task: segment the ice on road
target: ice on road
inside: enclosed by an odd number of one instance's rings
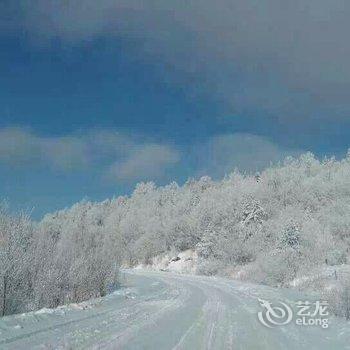
[[[258,320],[257,313],[262,310],[257,298],[262,298],[272,302],[280,300],[291,304],[302,298],[297,292],[247,284],[222,278],[182,275],[160,272],[139,271],[131,270],[122,273],[126,287],[106,297],[80,305],[11,316],[0,319],[0,349],[129,349],[133,350],[142,349],[188,349],[192,350],[211,349],[260,350],[311,349],[350,349],[350,323],[334,318],[329,319],[329,328],[325,329],[318,326],[300,326],[292,322],[285,326],[265,327]]]

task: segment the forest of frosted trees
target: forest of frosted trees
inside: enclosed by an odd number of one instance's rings
[[[332,158],[319,161],[312,154],[308,153],[296,159],[288,158],[283,163],[266,169],[259,174],[249,175],[235,171],[218,182],[206,177],[188,181],[182,186],[172,183],[163,187],[157,187],[152,183],[139,183],[131,196],[120,197],[99,203],[83,201],[70,208],[45,216],[40,223],[33,222],[25,215],[11,216],[4,208],[0,213],[0,315],[58,305],[104,295],[116,285],[119,266],[123,263],[130,266],[150,262],[153,257],[168,252],[178,252],[188,249],[196,250],[199,257],[198,274],[225,274],[227,268],[249,266],[249,279],[255,282],[278,286],[285,286],[302,272],[323,265],[338,265],[346,263],[350,248],[350,155],[339,161]]]

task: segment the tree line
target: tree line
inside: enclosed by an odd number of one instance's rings
[[[141,263],[149,263],[157,255],[189,249],[196,250],[199,257],[198,274],[229,274],[232,269],[244,267],[247,278],[252,281],[277,286],[284,286],[305,271],[321,265],[336,265],[346,263],[350,249],[350,155],[340,160],[333,158],[318,160],[310,152],[297,158],[287,158],[283,163],[271,166],[258,174],[244,174],[236,170],[217,182],[206,176],[197,180],[191,179],[181,186],[174,182],[166,186],[158,187],[152,182],[137,184],[132,194],[97,203],[83,201],[70,208],[46,215],[39,223],[32,222],[27,215],[11,215],[3,208],[0,213],[0,315],[46,307],[54,307],[60,304],[104,295],[117,284],[118,269],[122,262],[131,266]]]

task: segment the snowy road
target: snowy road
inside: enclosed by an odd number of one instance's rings
[[[128,287],[100,300],[88,303],[84,308],[79,306],[6,317],[0,320],[0,349],[160,349],[216,349],[268,350],[281,349],[350,349],[350,324],[342,320],[330,319],[330,325],[327,330],[317,326],[299,326],[292,322],[284,327],[280,326],[270,329],[259,323],[257,313],[262,310],[257,298],[273,301],[280,300],[289,303],[302,299],[296,292],[276,290],[271,288],[247,284],[220,278],[180,275],[160,272],[128,271],[124,274],[124,282]]]

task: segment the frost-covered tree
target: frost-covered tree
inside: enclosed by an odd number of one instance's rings
[[[47,306],[53,307],[60,304],[106,294],[116,283],[118,267],[123,263],[132,266],[139,263],[149,263],[157,255],[189,249],[197,250],[199,258],[199,273],[222,273],[232,267],[249,269],[249,275],[252,280],[274,285],[286,285],[305,269],[325,264],[334,265],[347,263],[350,250],[350,155],[341,160],[330,159],[318,160],[310,152],[298,158],[287,158],[284,162],[265,169],[256,176],[235,171],[221,180],[215,181],[208,177],[188,180],[182,187],[175,183],[159,188],[153,182],[137,184],[132,194],[98,203],[83,201],[69,208],[45,216],[41,222],[34,224],[24,215],[10,216],[4,209],[0,213],[0,270],[1,314]],[[18,290],[27,291],[20,295]]]
[[[31,273],[30,269],[32,261],[33,253],[31,249],[32,233],[33,233],[32,226],[28,216],[24,214],[17,216],[12,216],[8,214],[6,210],[2,207],[0,210],[0,315],[6,315],[21,310],[31,296]]]

